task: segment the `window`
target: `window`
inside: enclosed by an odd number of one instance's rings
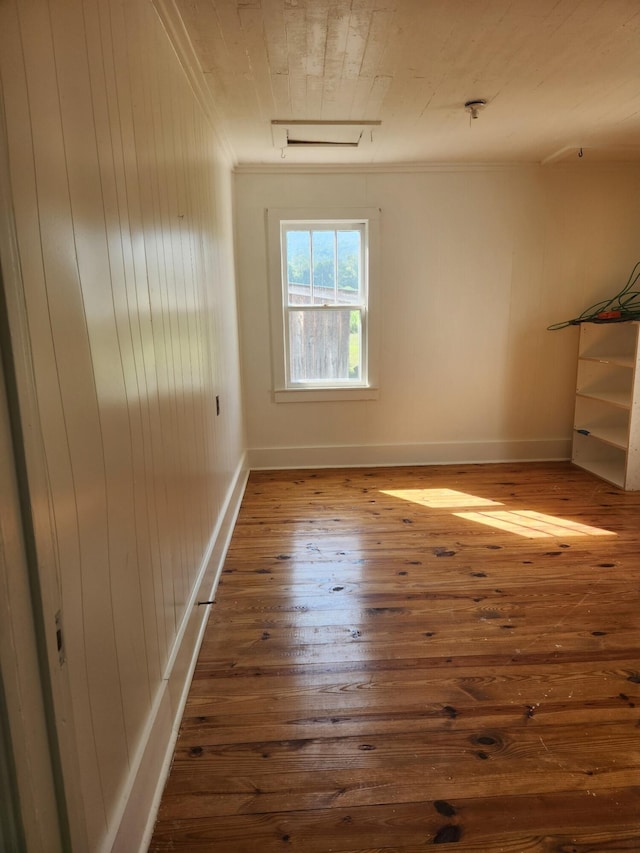
[[[302,385],[324,386],[361,385],[366,377],[366,314],[367,302],[365,270],[366,223],[354,222],[329,223],[281,222],[283,297],[287,387]]]
[[[366,216],[349,216],[343,212],[338,216],[303,216],[301,211],[269,211],[270,245],[272,264],[271,277],[274,391],[277,400],[365,399],[374,396],[375,361],[372,340],[375,336],[375,318],[371,308],[374,294],[372,284],[372,259],[378,211],[368,211]]]

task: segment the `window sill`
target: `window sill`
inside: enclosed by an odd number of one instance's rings
[[[303,402],[322,402],[345,401],[377,400],[379,395],[379,389],[375,387],[351,387],[347,388],[315,388],[293,389],[281,389],[274,391],[274,402],[278,403]]]

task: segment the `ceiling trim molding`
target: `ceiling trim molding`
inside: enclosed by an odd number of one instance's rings
[[[232,169],[237,165],[237,159],[229,140],[223,128],[224,127],[199,64],[195,50],[174,0],[152,0],[152,4],[155,9],[169,41],[185,74],[196,99],[208,120],[226,159]]]
[[[345,164],[237,164],[234,169],[234,174],[267,174],[272,175],[295,174],[362,174],[452,172],[505,172],[522,170],[567,171],[571,170],[608,171],[616,171],[632,169],[640,170],[640,161],[617,161],[577,162],[564,160],[548,164],[535,161],[528,161],[505,163],[388,163],[366,164],[359,163]]]
[[[361,163],[323,164],[237,164],[234,169],[234,174],[309,174],[336,173],[340,174],[349,173],[407,173],[430,172],[511,171],[526,168],[536,168],[540,166],[539,162],[525,161],[516,163],[385,163],[365,164]]]
[[[587,144],[583,146],[578,144],[571,144],[561,148],[544,158],[540,163],[544,166],[549,166],[561,163],[568,163],[572,158],[574,162],[583,159],[592,164],[592,157],[601,158],[595,161],[601,164],[623,164],[627,165],[640,162],[640,145],[609,145]]]

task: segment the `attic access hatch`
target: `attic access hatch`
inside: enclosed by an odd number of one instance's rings
[[[365,121],[359,122],[345,121],[272,120],[271,124],[274,147],[283,150],[287,149],[321,147],[348,148],[356,148],[361,147],[371,142],[373,129],[381,125],[381,121]]]

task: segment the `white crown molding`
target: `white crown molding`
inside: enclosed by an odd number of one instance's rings
[[[582,166],[586,164],[606,166],[624,166],[637,165],[640,160],[640,145],[612,145],[606,146],[594,144],[571,144],[556,150],[541,161],[541,165],[546,166],[556,165],[560,163],[568,165]]]
[[[272,163],[254,164],[237,164],[234,169],[235,175],[335,174],[366,174],[472,172],[510,172],[526,170],[563,171],[622,171],[631,169],[640,170],[640,161],[600,161],[596,162],[570,161],[563,160],[550,163],[545,163],[529,161],[504,163],[383,163],[365,164],[361,163],[323,164],[276,164]]]
[[[208,120],[215,136],[231,169],[237,165],[237,159],[224,129],[223,123],[220,117],[200,66],[196,53],[181,16],[174,0],[152,0],[153,5],[181,66],[184,71],[195,97]]]
[[[443,162],[371,163],[309,164],[277,163],[264,163],[260,164],[242,163],[237,164],[234,169],[234,174],[321,174],[334,173],[338,174],[351,173],[409,173],[430,172],[513,171],[525,168],[536,168],[540,166],[539,162],[524,161],[516,163],[447,163]]]

